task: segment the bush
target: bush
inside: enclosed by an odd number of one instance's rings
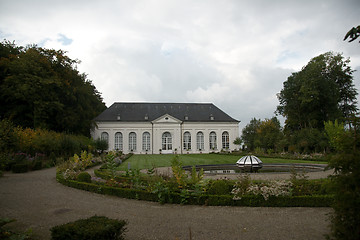
[[[210,205],[215,206],[238,206],[261,207],[330,207],[334,201],[333,195],[323,195],[301,196],[270,196],[268,200],[266,200],[260,195],[246,195],[238,200],[234,200],[232,195],[215,195],[204,194],[197,196],[190,195],[187,199],[186,204]],[[99,185],[91,183],[86,183],[64,179],[61,173],[57,173],[57,181],[67,186],[91,192],[131,199],[135,199],[165,203],[184,204],[181,194],[172,192],[162,192],[161,196],[158,195],[159,191],[153,193],[142,190],[125,188],[112,187],[103,185]]]
[[[28,168],[29,168],[27,163],[18,163],[13,165],[12,166],[12,172],[15,173],[23,173],[28,172]]]
[[[82,219],[72,222],[51,228],[51,235],[53,240],[97,240],[120,239],[124,239],[123,235],[126,229],[125,226],[127,222],[123,220],[118,220],[110,219],[106,217],[102,216],[94,216],[87,219]]]
[[[96,150],[101,152],[101,153],[106,150],[108,149],[108,142],[105,140],[101,140],[100,138],[94,141],[95,148]]]
[[[210,185],[209,190],[208,188],[208,193],[212,195],[230,195],[233,188],[233,184],[231,181],[227,180],[216,180],[218,181],[213,181]]]
[[[87,172],[82,172],[77,176],[77,180],[81,182],[91,183],[91,175]]]

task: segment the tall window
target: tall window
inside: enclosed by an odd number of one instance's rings
[[[136,151],[136,133],[132,132],[129,134],[129,151]]]
[[[184,134],[183,141],[183,149],[186,150],[190,150],[191,148],[191,134],[189,132],[185,132]]]
[[[106,143],[109,144],[109,134],[106,132],[102,132],[101,135],[101,140],[108,142]]]
[[[209,136],[209,140],[210,150],[214,150],[217,149],[216,140],[216,134],[215,132],[211,132]]]
[[[222,134],[222,148],[225,149],[229,149],[229,133],[226,131],[225,130]]]
[[[169,132],[165,132],[164,134],[163,132],[162,139],[162,150],[172,150],[172,138],[170,133]]]
[[[117,132],[116,134],[115,132],[115,149],[118,150],[123,151],[123,136],[121,132]]]
[[[145,151],[149,151],[150,149],[150,134],[149,132],[145,132],[143,133],[142,144],[142,150]]]
[[[202,132],[198,132],[197,135],[197,150],[204,150],[204,134]]]

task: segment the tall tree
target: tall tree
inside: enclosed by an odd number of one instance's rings
[[[261,122],[260,119],[258,121],[256,118],[252,118],[254,119],[251,119],[250,123],[245,126],[242,130],[242,134],[241,138],[248,150],[254,150],[256,146],[257,132]]]
[[[0,106],[0,116],[3,118],[9,118],[16,124],[24,127],[39,128],[43,128],[58,131],[65,131],[78,134],[88,135],[92,120],[96,115],[103,111],[105,107],[100,94],[90,80],[88,80],[85,74],[80,74],[76,68],[79,62],[66,56],[64,52],[60,50],[46,49],[35,46],[22,47],[18,47],[13,43],[6,41],[0,43],[0,99],[2,104]]]
[[[335,54],[331,52],[327,52],[314,58],[299,72],[292,73],[284,83],[281,92],[277,95],[280,103],[276,112],[286,117],[285,128],[292,130],[299,130],[305,128],[312,128],[323,129],[325,121],[339,119],[344,120],[357,111],[356,104],[356,97],[357,93],[353,81],[353,71],[349,65],[350,60],[345,58],[340,54]]]
[[[260,123],[260,124],[257,130],[257,137],[259,145],[262,149],[267,150],[276,150],[278,142],[280,141],[282,133],[281,127],[280,123],[276,117],[271,118],[273,119],[266,119]]]

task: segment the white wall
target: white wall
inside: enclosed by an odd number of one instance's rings
[[[102,132],[107,132],[109,135],[109,150],[115,150],[115,133],[120,131],[123,135],[123,153],[129,153],[129,135],[132,131],[136,133],[137,147],[134,153],[141,154],[145,154],[146,152],[142,150],[142,136],[144,132],[149,132],[151,141],[151,150],[147,153],[159,154],[159,151],[162,147],[162,134],[165,132],[169,132],[172,137],[172,149],[174,153],[176,148],[178,153],[187,153],[187,151],[182,149],[183,145],[183,133],[187,131],[191,133],[191,143],[192,149],[188,153],[200,153],[196,148],[196,136],[199,131],[203,132],[204,136],[204,148],[201,152],[206,153],[212,152],[209,145],[209,136],[210,132],[215,131],[217,138],[217,147],[216,152],[222,150],[222,133],[226,130],[229,134],[229,142],[230,150],[235,150],[238,146],[234,145],[233,142],[237,136],[239,138],[239,128],[238,123],[230,122],[218,123],[220,122],[183,122],[174,120],[171,117],[167,120],[161,119],[151,122],[97,122],[97,128],[91,133],[93,138],[96,139],[100,138]]]

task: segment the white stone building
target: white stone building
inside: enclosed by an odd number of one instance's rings
[[[120,150],[126,153],[132,152],[138,154],[159,154],[176,153],[180,154],[191,153],[201,153],[218,152],[222,150],[234,150],[237,146],[232,143],[239,135],[239,121],[234,119],[212,104],[205,103],[115,103],[94,119],[97,126],[91,133],[94,140],[99,138],[107,140],[109,145],[109,150]]]

